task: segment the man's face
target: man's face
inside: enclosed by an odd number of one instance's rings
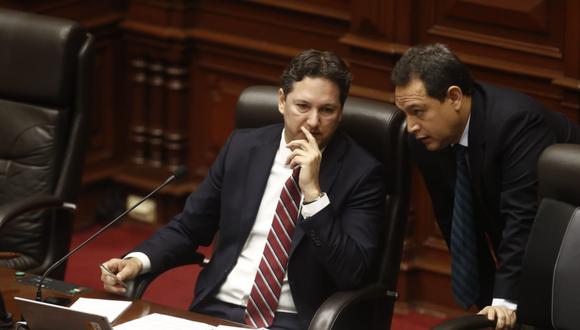
[[[342,107],[340,102],[338,86],[333,82],[324,78],[315,78],[305,77],[302,81],[294,82],[292,91],[288,95],[284,95],[282,89],[279,90],[279,111],[284,115],[285,139],[286,143],[299,139],[306,139],[300,128],[303,126],[314,136],[320,149],[328,143],[338,126],[342,117]]]
[[[395,90],[395,102],[396,106],[405,112],[407,117],[407,129],[409,133],[414,134],[417,140],[423,143],[428,150],[433,151],[442,149],[452,143],[458,142],[465,127],[465,123],[460,116],[461,94],[458,101],[454,93],[452,98],[449,93],[460,92],[456,86],[452,87],[448,90],[448,95],[443,102],[428,96],[424,85],[422,81],[418,79],[413,79],[405,86],[398,86]]]

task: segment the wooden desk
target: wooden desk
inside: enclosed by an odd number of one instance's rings
[[[185,310],[181,310],[141,300],[134,300],[131,305],[112,325],[116,325],[154,313],[159,313],[214,325],[228,325],[242,327],[248,327],[244,325]],[[0,290],[4,299],[7,311],[11,312],[15,321],[20,319],[20,312],[14,302],[13,297],[17,296],[29,299],[35,299],[36,287],[19,283],[14,270],[0,267]],[[69,295],[50,290],[43,290],[43,297],[69,297],[73,302],[81,296],[92,298],[124,300],[124,297],[102,291],[91,290],[75,295]]]

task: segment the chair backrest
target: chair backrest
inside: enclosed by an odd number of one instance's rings
[[[549,146],[541,155],[538,162],[539,189],[541,201],[529,239],[524,261],[518,308],[518,318],[520,322],[540,328],[577,329],[580,322],[580,158],[580,145],[563,144]]]
[[[407,140],[404,114],[391,104],[354,97],[349,97],[345,103],[340,128],[385,166],[387,195],[386,204],[385,232],[383,238],[383,249],[377,259],[377,271],[369,281],[369,285],[378,285],[387,290],[395,291],[397,282],[408,214],[410,186],[410,168],[407,150]],[[260,127],[270,124],[282,122],[282,117],[278,110],[278,88],[273,86],[254,86],[246,89],[239,97],[236,112],[236,128]],[[390,323],[393,305],[379,311],[380,322],[385,329]]]
[[[76,23],[68,20],[8,10],[0,9],[0,133],[0,205],[7,209],[12,203],[37,196],[55,196],[67,202],[75,202],[80,185],[86,143],[88,136],[88,113],[91,105],[93,62],[92,37]],[[68,250],[72,231],[72,217],[64,211],[34,211],[4,224],[0,229],[0,251],[12,251],[16,258],[0,259],[0,265],[37,273],[44,271],[51,264]],[[64,274],[64,265],[50,275],[60,279]]]

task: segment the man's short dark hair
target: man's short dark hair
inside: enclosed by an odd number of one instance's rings
[[[397,63],[394,68],[391,75],[391,79],[395,86],[406,86],[412,79],[419,79],[424,83],[428,96],[443,102],[447,95],[447,91],[450,86],[455,85],[459,87],[465,95],[471,95],[474,82],[467,68],[448,47],[442,44],[429,44],[427,45],[418,45],[407,50]]]
[[[339,56],[332,52],[311,49],[303,51],[293,58],[281,76],[281,87],[285,96],[292,92],[294,82],[302,81],[305,77],[316,78],[324,78],[336,83],[339,89],[341,106],[343,106],[349,91],[352,76],[347,65]]]

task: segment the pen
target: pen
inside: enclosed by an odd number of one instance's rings
[[[116,283],[124,287],[125,288],[127,288],[127,284],[122,281],[116,277],[116,275],[110,270],[105,266],[103,264],[99,264],[100,268],[106,273],[114,278]]]

